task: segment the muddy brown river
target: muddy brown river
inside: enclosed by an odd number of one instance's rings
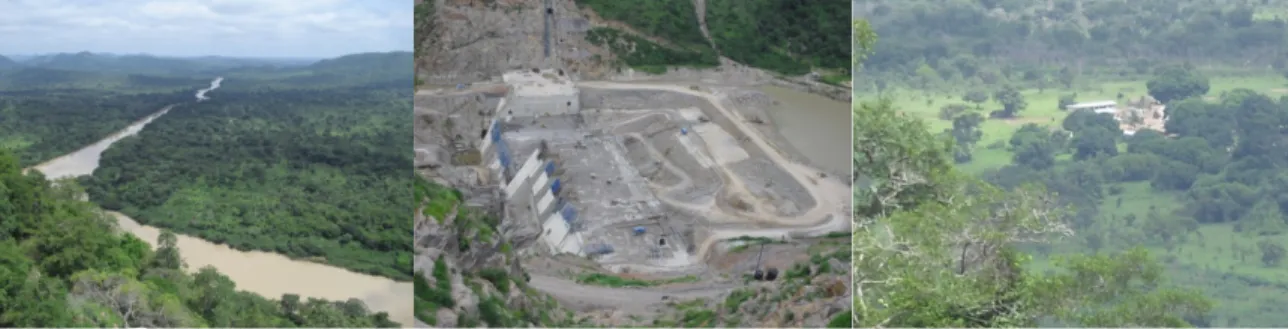
[[[760,89],[778,101],[778,105],[771,107],[769,112],[779,131],[787,141],[813,164],[831,172],[850,173],[852,152],[850,148],[852,132],[850,104],[838,101],[822,96],[775,86],[764,86]]]
[[[238,289],[253,292],[269,298],[279,298],[284,294],[291,293],[306,298],[310,297],[334,300],[361,299],[372,311],[382,311],[390,314],[390,319],[410,328],[414,322],[412,307],[413,286],[408,282],[399,282],[383,277],[358,273],[327,265],[288,258],[280,254],[252,251],[240,251],[191,236],[177,235],[179,249],[191,272],[206,266],[212,266],[236,282]],[[51,180],[89,175],[97,168],[102,152],[115,142],[138,133],[149,123],[168,112],[171,107],[167,107],[137,122],[115,134],[74,152],[34,166]],[[150,243],[155,243],[160,233],[158,228],[141,224],[124,214],[108,212],[117,219],[120,228]],[[216,79],[209,88],[198,92],[197,99],[205,99],[205,93],[218,87],[220,79]]]

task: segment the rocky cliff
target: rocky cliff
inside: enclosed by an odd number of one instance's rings
[[[542,1],[526,0],[425,0],[419,5],[417,43],[419,55],[416,64],[419,80],[428,85],[468,83],[488,80],[506,71],[538,67],[545,68],[558,67],[579,75],[584,73],[592,77],[605,75],[610,52],[587,43],[585,34],[592,26],[589,17],[581,12],[572,0],[550,0],[554,13],[547,29],[547,15]],[[550,33],[548,41],[550,52],[546,52],[546,30]]]

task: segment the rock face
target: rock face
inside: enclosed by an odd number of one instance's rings
[[[505,221],[503,193],[497,185],[482,177],[476,163],[459,163],[481,144],[481,132],[499,100],[479,93],[463,93],[450,95],[417,95],[415,115],[415,144],[418,173],[423,179],[418,185],[418,195],[423,195],[422,208],[417,210],[414,221],[415,269],[426,282],[418,286],[417,318],[421,327],[514,327],[570,325],[572,317],[552,299],[528,286],[527,275],[521,267],[514,243],[534,240],[540,231],[527,225]]]
[[[490,213],[490,207],[475,207],[470,205],[500,199],[488,197],[487,189],[481,187],[472,192],[477,198],[460,200],[465,194],[434,182],[422,182],[422,188],[428,186],[430,196],[415,216],[414,240],[416,249],[415,270],[425,280],[423,285],[418,285],[417,317],[421,326],[436,327],[515,327],[568,325],[571,318],[555,301],[527,285],[528,275],[521,267],[499,214]],[[495,194],[501,192],[494,188],[489,191]]]
[[[418,29],[418,34],[425,30],[429,32],[418,45],[422,54],[417,61],[417,76],[426,84],[450,85],[488,80],[510,70],[532,68],[562,68],[574,72],[602,74],[606,67],[607,51],[591,45],[585,39],[585,33],[591,26],[588,17],[580,11],[572,0],[552,0],[553,10],[548,15],[543,1],[523,0],[425,0],[435,3],[432,22],[425,22]],[[546,54],[547,15],[550,19],[549,32],[550,54]]]

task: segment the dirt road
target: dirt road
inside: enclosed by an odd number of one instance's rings
[[[665,303],[667,299],[685,299],[718,297],[740,286],[736,284],[719,284],[703,286],[669,288],[663,287],[637,288],[619,288],[583,285],[567,279],[544,275],[531,274],[530,286],[549,294],[566,306],[584,311],[596,309],[609,308],[635,314],[651,314],[654,307]]]

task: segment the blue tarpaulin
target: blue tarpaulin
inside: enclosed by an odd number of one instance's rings
[[[495,120],[491,126],[492,140],[493,143],[499,142],[501,139],[500,122]]]
[[[560,210],[561,214],[565,221],[570,223],[576,221],[577,213],[575,209],[572,206],[566,205]]]
[[[638,226],[634,227],[633,231],[635,235],[642,235],[646,233],[646,228],[642,226]]]
[[[544,170],[547,175],[553,175],[555,169],[555,165],[553,161],[549,161],[546,166]]]
[[[557,178],[556,178],[551,185],[551,192],[557,195],[561,190],[561,180]]]
[[[685,128],[681,128],[680,130],[682,134],[683,135],[687,135],[687,130],[689,129]]]
[[[503,167],[507,169],[511,167],[512,162],[510,151],[507,144],[503,141],[498,141],[496,144],[498,159],[501,163]]]

